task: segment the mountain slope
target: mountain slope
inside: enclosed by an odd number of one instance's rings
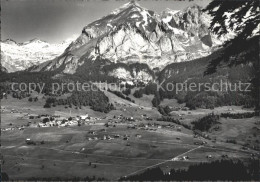
[[[127,65],[137,63],[148,65],[150,69],[162,69],[167,65],[174,62],[179,62],[191,60],[209,55],[220,43],[214,42],[215,38],[208,29],[210,18],[203,12],[199,6],[195,5],[178,12],[167,9],[160,15],[154,12],[141,7],[136,2],[130,2],[115,10],[108,15],[98,20],[91,23],[82,29],[82,33],[75,42],[70,45],[63,54],[52,61],[30,68],[31,71],[57,71],[61,73],[76,74],[81,66],[89,66],[85,62],[91,63],[98,59],[109,60],[106,64],[115,64],[122,63]],[[108,74],[115,77],[122,77],[117,75],[123,68],[117,67],[109,72]],[[129,78],[134,80],[134,77]]]

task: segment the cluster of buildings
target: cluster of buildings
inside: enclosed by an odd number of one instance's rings
[[[130,137],[130,136],[126,134],[121,136],[120,134],[106,135],[98,135],[98,131],[89,131],[88,134],[91,135],[87,137],[88,142],[89,141],[96,140],[107,140],[120,139],[128,141]],[[135,136],[136,138],[140,138],[142,137],[141,134],[136,134]],[[105,131],[104,129],[101,131]]]
[[[79,126],[83,124],[95,124],[95,122],[101,120],[100,118],[94,117],[89,117],[88,114],[83,115],[74,117],[70,117],[52,116],[45,116],[38,125],[38,127],[48,127],[59,126],[63,127],[72,126]]]
[[[112,136],[108,135],[104,135],[100,137],[94,136],[95,137],[90,137],[86,138],[89,140],[87,141],[96,140],[111,140],[116,138],[120,138],[116,136],[118,135]]]

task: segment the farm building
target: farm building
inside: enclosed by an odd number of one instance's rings
[[[82,120],[88,119],[87,118],[89,117],[87,113],[86,115],[82,115],[78,117]]]

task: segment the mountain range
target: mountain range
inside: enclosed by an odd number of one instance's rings
[[[70,40],[62,42],[61,44],[51,44],[41,40],[37,39],[33,39],[29,41],[22,43],[18,43],[11,39],[8,39],[4,41],[1,41],[1,59],[2,71],[12,72],[24,70],[34,65],[38,65],[46,61],[53,59],[63,53],[63,52],[68,46],[71,42]]]
[[[93,65],[95,65],[95,74],[105,75],[120,79],[129,80],[138,79],[136,80],[148,81],[154,78],[153,73],[161,70],[171,63],[188,61],[207,56],[219,48],[228,37],[217,38],[208,28],[210,24],[211,17],[201,10],[203,9],[195,4],[183,10],[175,10],[167,9],[159,14],[155,12],[144,8],[135,2],[131,1],[107,15],[91,23],[84,27],[80,36],[70,44],[53,45],[37,40],[21,44],[21,45],[11,41],[1,43],[2,49],[1,54],[4,58],[3,66],[9,70],[15,65],[19,71],[28,68],[28,71],[55,71],[60,74],[85,74],[85,76],[93,75]],[[35,51],[35,47],[40,48]],[[20,48],[24,49],[19,52]],[[11,48],[16,46],[16,49]],[[29,48],[26,53],[26,48]]]

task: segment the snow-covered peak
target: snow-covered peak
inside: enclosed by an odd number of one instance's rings
[[[39,40],[41,39],[34,38],[34,39],[27,41],[23,43],[18,44],[21,46],[30,47],[34,49],[37,49],[41,47],[47,46],[51,45],[45,41]]]
[[[37,38],[35,38],[31,40],[30,39],[29,43],[42,43],[42,42],[46,43],[46,41],[43,41]]]
[[[132,2],[127,3],[115,10],[111,13],[89,24],[83,28],[82,33],[79,38],[75,42],[75,43],[68,48],[70,51],[76,49],[92,40],[105,35],[116,31],[123,28],[131,29],[135,29],[142,32],[144,34],[148,35],[152,29],[154,31],[154,27],[158,21],[155,13],[142,7],[137,3],[132,1]]]
[[[45,41],[43,41],[37,38],[33,38],[35,39],[32,39],[23,43],[21,43],[21,45],[34,44],[47,44],[47,42]]]
[[[173,15],[181,11],[179,10],[174,10],[167,8],[160,14],[162,14],[167,13]]]
[[[200,6],[194,3],[193,5],[187,7],[182,11],[184,12],[196,10],[200,10],[200,12],[203,8]]]
[[[162,21],[165,23],[167,23],[171,21],[173,16],[179,12],[181,11],[177,10],[172,10],[168,8],[166,8],[161,14],[160,16]]]
[[[22,46],[30,44],[49,44],[45,41],[43,41],[39,39],[35,38],[33,39],[31,39],[31,40],[20,43],[18,43],[15,41],[11,39],[7,39],[3,41],[1,41],[1,43],[6,44],[13,45]]]
[[[7,44],[16,45],[17,43],[17,42],[11,39],[7,39],[1,42],[3,42],[3,43]]]
[[[142,7],[135,1],[131,1],[123,5],[117,9],[115,9],[115,10],[111,12],[111,14],[115,14],[115,15],[125,10],[131,8],[129,9],[134,8],[136,8],[136,10],[144,9],[146,9]]]

